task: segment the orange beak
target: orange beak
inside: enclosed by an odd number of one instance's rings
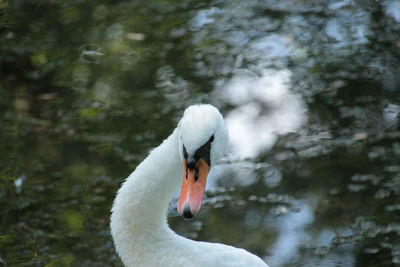
[[[207,177],[209,170],[209,166],[204,160],[200,158],[196,163],[196,169],[187,169],[186,158],[184,161],[184,175],[181,190],[180,196],[178,201],[177,208],[180,215],[185,219],[189,219],[193,218],[200,208],[201,206],[203,196],[205,189]]]

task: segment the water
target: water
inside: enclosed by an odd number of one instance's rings
[[[122,266],[114,251],[108,227],[112,201],[120,184],[151,149],[171,133],[186,106],[201,102],[215,104],[224,114],[231,134],[231,150],[210,175],[203,207],[195,220],[188,222],[179,218],[172,201],[169,219],[171,227],[179,233],[193,239],[225,243],[245,248],[261,257],[272,266],[394,266],[400,264],[400,129],[399,125],[400,113],[400,15],[397,1],[199,1],[185,2],[163,1],[154,2],[130,1],[116,3],[83,1],[59,3],[44,1],[33,3],[10,1],[0,3],[0,150],[0,266]]]

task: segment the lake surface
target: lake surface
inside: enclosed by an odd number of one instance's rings
[[[0,1],[0,266],[123,266],[114,250],[109,229],[110,207],[120,184],[146,156],[149,152],[173,131],[186,106],[197,103],[210,103],[218,107],[225,116],[230,133],[230,151],[211,172],[202,209],[194,221],[184,221],[176,212],[176,199],[171,203],[169,223],[176,232],[192,239],[224,243],[244,248],[260,256],[271,266],[398,266],[400,262],[400,2],[363,0],[323,1],[310,0],[220,1],[20,1]]]

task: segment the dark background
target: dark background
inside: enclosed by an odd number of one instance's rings
[[[57,1],[0,1],[0,266],[122,266],[113,249],[109,228],[109,213],[116,191],[123,180],[148,153],[173,131],[185,107],[202,102],[215,104],[226,117],[232,140],[232,150],[215,170],[199,216],[193,221],[187,222],[178,217],[172,202],[169,221],[172,228],[181,234],[197,240],[220,242],[244,248],[260,256],[272,266],[392,266],[400,264],[400,64],[400,3],[396,1],[349,0],[339,1],[298,1]]]

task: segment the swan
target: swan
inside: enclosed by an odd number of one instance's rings
[[[185,219],[192,219],[200,208],[209,170],[213,167],[228,147],[228,132],[223,118],[217,108],[208,104],[200,104],[188,107],[174,132],[156,148],[150,152],[146,159],[142,161],[123,183],[116,196],[111,212],[110,228],[116,251],[126,266],[194,266],[198,267],[227,266],[267,266],[263,260],[245,250],[222,244],[194,241],[178,235],[167,225],[167,211],[168,205],[182,183],[181,190],[177,206],[178,212]]]

